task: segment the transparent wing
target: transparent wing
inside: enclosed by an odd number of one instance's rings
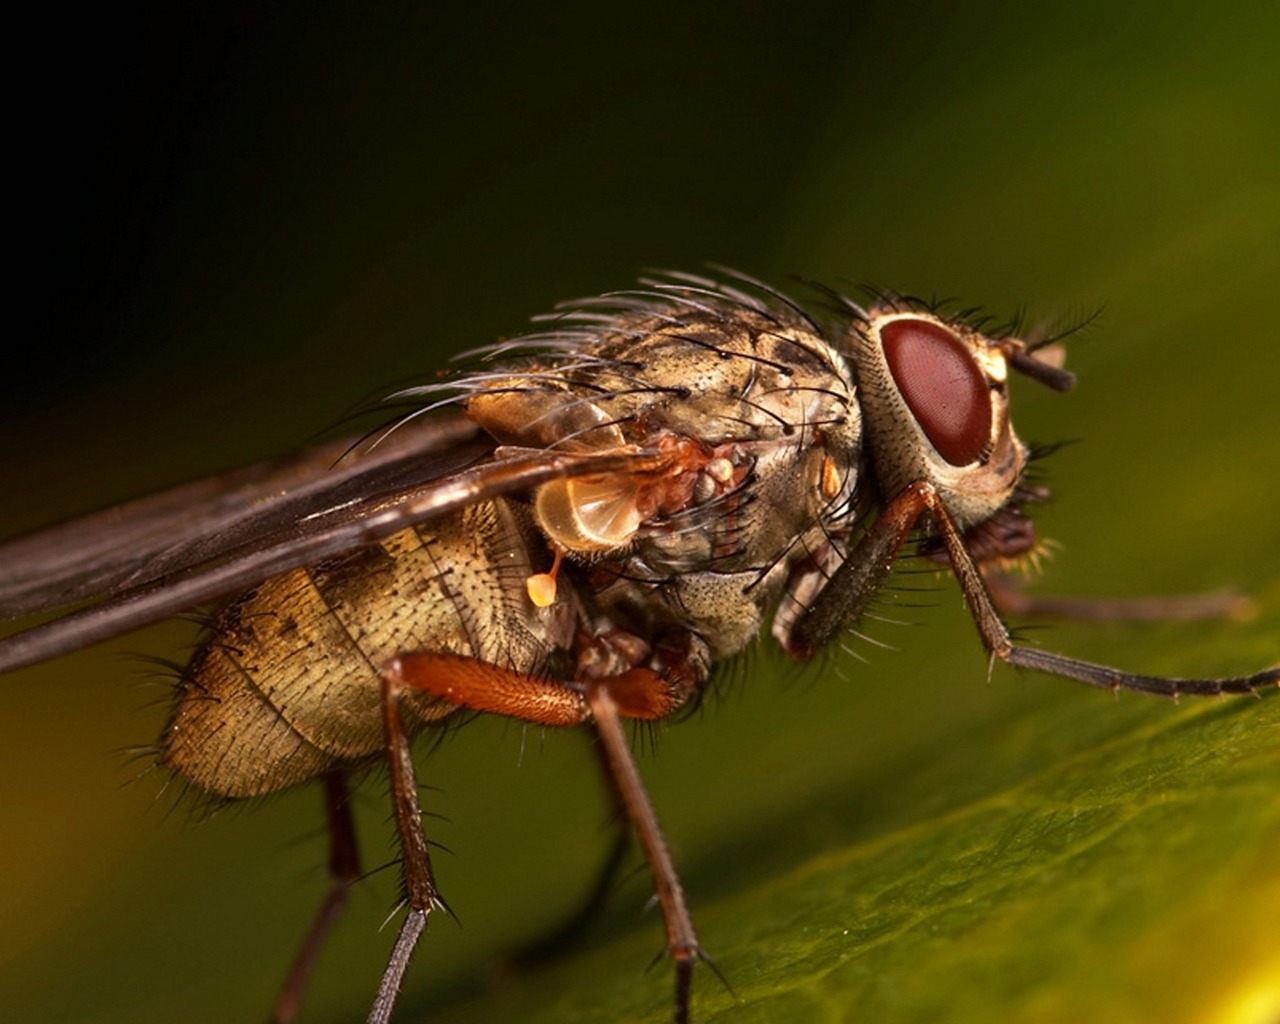
[[[352,437],[182,486],[78,518],[0,545],[0,619],[12,619],[133,588],[216,557],[220,551],[242,547],[287,525],[329,511],[354,499],[381,496],[448,472],[448,453],[475,440],[478,430],[461,416],[437,421],[413,421],[370,448]]]
[[[478,501],[535,487],[550,480],[585,474],[643,472],[660,468],[670,457],[646,451],[612,450],[585,453],[506,450],[495,455],[493,442],[460,416],[402,427],[369,451],[353,453],[350,441],[325,445],[296,456],[195,483],[71,521],[0,546],[0,617],[11,619],[57,609],[59,616],[0,640],[0,673],[78,649],[252,587],[268,577],[330,557]]]

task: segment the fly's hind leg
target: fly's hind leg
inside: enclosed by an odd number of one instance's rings
[[[323,779],[330,844],[329,870],[330,887],[297,953],[274,1006],[271,1019],[274,1024],[288,1024],[295,1016],[319,954],[333,926],[347,903],[351,887],[359,878],[361,873],[349,793],[345,775],[336,770],[326,774]]]

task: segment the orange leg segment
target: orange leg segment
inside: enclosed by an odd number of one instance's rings
[[[607,689],[622,718],[659,719],[675,711],[687,696],[682,687],[649,668],[633,668],[619,675],[591,681],[581,688],[520,672],[465,656],[444,652],[409,652],[390,659],[383,668],[384,676],[394,684],[427,692],[457,705],[479,711],[499,714],[546,726],[568,726],[580,724],[591,716],[583,689]]]

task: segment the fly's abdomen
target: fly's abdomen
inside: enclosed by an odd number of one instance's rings
[[[211,793],[231,797],[262,795],[301,782],[340,764],[376,756],[383,747],[380,666],[394,654],[416,650],[448,651],[529,672],[541,669],[547,655],[572,632],[561,609],[537,609],[529,601],[523,583],[547,561],[545,547],[508,502],[483,503],[313,567],[276,576],[223,610],[189,668],[162,741],[161,762]],[[451,714],[455,706],[436,699],[410,695],[404,702],[406,725],[412,730]]]

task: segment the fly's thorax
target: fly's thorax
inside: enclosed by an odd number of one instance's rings
[[[535,515],[551,542],[575,561],[612,570],[613,582],[580,588],[621,627],[657,635],[673,629],[704,638],[710,660],[738,652],[757,634],[765,610],[777,599],[792,565],[851,514],[862,454],[861,417],[847,361],[805,318],[791,311],[759,309],[701,298],[695,303],[672,302],[658,314],[649,309],[613,319],[596,334],[520,371],[486,377],[468,399],[468,413],[505,445],[572,450],[606,450],[628,447],[672,453],[670,465],[656,479],[624,474],[563,480],[546,485],[534,496]]]
[[[503,444],[525,448],[602,451],[630,448],[672,452],[671,465],[657,478],[624,475],[570,479],[543,486],[534,500],[540,525],[562,550],[592,556],[642,544],[655,564],[679,572],[710,560],[729,572],[771,564],[822,517],[850,501],[861,451],[861,421],[848,364],[806,319],[725,302],[715,305],[705,300],[695,306],[673,303],[660,315],[647,311],[610,320],[608,328],[521,370],[487,376],[468,391],[467,412]]]
[[[1028,451],[1015,435],[1009,420],[1007,384],[1010,342],[988,338],[977,331],[928,312],[878,308],[853,324],[851,341],[871,467],[882,497],[887,501],[912,482],[925,481],[936,487],[957,524],[963,529],[990,518],[1011,499],[1025,468]]]
[[[276,576],[221,611],[187,672],[162,740],[161,761],[209,792],[225,796],[259,795],[297,783],[338,765],[378,755],[383,747],[380,666],[394,655],[417,649],[464,654],[526,672],[541,670],[550,652],[566,647],[572,636],[573,609],[564,603],[543,609],[530,602],[524,584],[531,573],[546,569],[547,551],[524,509],[504,501],[484,502],[313,567]],[[410,694],[403,699],[410,730],[449,715],[455,708],[439,700]]]
[[[524,447],[597,450],[627,443],[643,443],[652,435],[663,431],[715,445],[730,437],[762,438],[802,428],[838,427],[854,394],[845,360],[805,321],[727,304],[702,308],[675,305],[659,316],[643,313],[611,319],[606,327],[504,373],[494,372],[460,380],[468,414],[502,443]]]

